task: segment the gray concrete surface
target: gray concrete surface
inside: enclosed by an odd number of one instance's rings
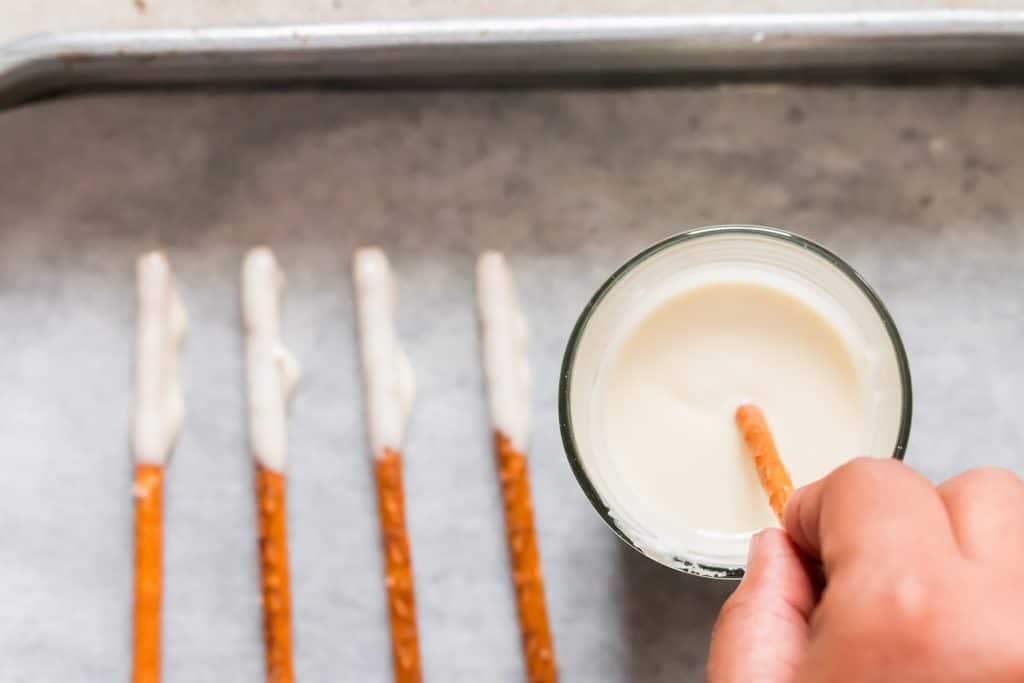
[[[427,681],[504,682],[523,680],[477,353],[471,269],[478,249],[498,246],[510,255],[532,323],[534,439],[532,479],[558,657],[567,683],[701,681],[710,624],[731,586],[674,574],[624,549],[601,524],[575,485],[561,452],[555,416],[555,389],[562,346],[584,301],[610,270],[643,246],[680,228],[726,222],[761,222],[804,232],[846,256],[881,291],[905,337],[914,376],[916,409],[908,461],[937,481],[970,465],[997,464],[1023,471],[1024,428],[1015,399],[1024,382],[1024,306],[1019,288],[1024,241],[1023,93],[1019,89],[731,86],[653,90],[356,94],[343,92],[120,94],[45,101],[0,114],[0,416],[0,606],[0,681],[126,681],[129,662],[132,522],[127,434],[133,330],[132,262],[139,250],[168,247],[194,322],[185,357],[189,413],[167,484],[165,679],[168,683],[256,682],[262,674],[251,463],[245,447],[237,275],[243,249],[260,241],[274,245],[291,278],[286,300],[286,335],[306,371],[293,409],[289,493],[297,671],[300,681],[386,681],[389,659],[376,516],[354,348],[348,262],[353,246],[374,241],[387,247],[399,271],[400,327],[421,383],[407,454],[406,480]]]

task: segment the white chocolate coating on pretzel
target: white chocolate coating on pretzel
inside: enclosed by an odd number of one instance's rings
[[[505,435],[518,451],[525,453],[529,435],[529,402],[530,376],[526,351],[527,323],[518,302],[512,278],[505,258],[500,252],[488,251],[481,255],[477,263],[478,303],[481,326],[483,362],[490,414],[495,430]]]
[[[165,465],[181,432],[185,409],[179,369],[180,348],[187,329],[187,315],[176,287],[167,257],[161,251],[146,253],[138,259],[136,267],[137,297],[137,314],[135,380],[132,426],[132,446],[135,459],[140,464]]]
[[[246,345],[246,375],[250,446],[257,461],[265,467],[280,472],[284,471],[287,448],[287,418],[288,406],[300,374],[297,362],[282,341],[280,329],[280,306],[286,279],[271,250],[265,246],[248,251],[243,264],[241,283]]]
[[[354,254],[353,269],[357,308],[358,332],[365,387],[366,417],[371,448],[375,457],[381,457],[387,449],[401,451],[415,393],[415,377],[408,358],[399,344],[395,320],[396,283],[385,253],[379,247],[360,248]]]

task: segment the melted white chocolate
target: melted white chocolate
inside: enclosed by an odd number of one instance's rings
[[[358,331],[364,377],[367,423],[371,447],[375,456],[380,457],[386,449],[401,451],[415,393],[415,380],[409,359],[400,347],[395,322],[396,284],[387,257],[381,249],[373,247],[359,249],[355,252],[353,266],[357,308]]]
[[[643,502],[651,526],[669,538],[682,539],[688,530],[700,529],[718,533],[745,533],[776,524],[735,421],[735,409],[748,401],[757,404],[767,417],[774,439],[796,486],[810,483],[862,452],[867,421],[864,381],[855,359],[859,351],[828,321],[827,313],[781,289],[747,282],[722,282],[695,287],[667,299],[629,329],[608,363],[597,394],[604,437],[623,484]]]
[[[244,324],[246,336],[246,380],[250,443],[254,456],[263,466],[283,473],[286,460],[287,416],[288,406],[299,377],[299,367],[291,352],[283,345],[280,329],[280,307],[285,281],[284,273],[279,267],[272,251],[265,246],[249,250],[244,261],[241,280]]]
[[[184,416],[184,398],[178,369],[180,348],[187,329],[187,316],[175,284],[168,260],[163,252],[151,252],[139,257],[136,268],[137,302],[136,362],[132,433],[133,452],[137,463],[165,465],[180,433]]]
[[[496,251],[488,251],[481,255],[477,265],[478,301],[482,338],[482,351],[490,414],[495,429],[505,435],[517,450],[525,452],[528,439],[529,419],[529,370],[526,352],[527,323],[518,303],[513,281],[504,256]]]

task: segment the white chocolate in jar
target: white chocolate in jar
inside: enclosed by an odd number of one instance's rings
[[[607,450],[622,482],[643,505],[644,522],[666,540],[696,529],[727,533],[749,531],[776,524],[733,419],[740,403],[755,402],[764,412],[796,486],[806,484],[861,453],[865,440],[866,412],[862,380],[849,343],[817,310],[789,293],[761,283],[723,282],[696,286],[667,298],[628,330],[603,373],[598,398]]]

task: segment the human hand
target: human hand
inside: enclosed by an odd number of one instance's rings
[[[747,575],[723,607],[713,633],[708,668],[708,683],[915,683],[999,683],[1024,680],[1024,482],[1006,470],[974,469],[937,486],[896,460],[858,459],[795,493],[785,509],[785,531],[765,530],[752,541]],[[819,592],[819,571],[824,575],[824,589]]]

